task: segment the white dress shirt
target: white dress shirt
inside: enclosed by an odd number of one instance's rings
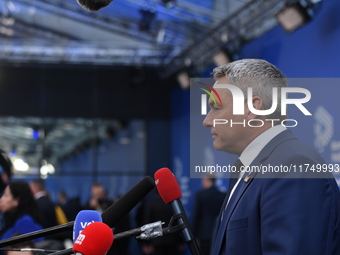
[[[243,165],[245,166],[249,166],[258,155],[263,148],[276,136],[287,129],[283,126],[281,125],[277,125],[267,130],[253,140],[245,149],[242,153],[239,158]],[[238,180],[234,186],[230,194],[227,205],[228,205],[229,201],[232,196],[244,173],[245,172],[240,172],[238,179]]]

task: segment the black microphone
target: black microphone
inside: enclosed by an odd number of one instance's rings
[[[74,221],[65,224],[52,227],[36,231],[11,237],[12,238],[5,239],[0,241],[0,248],[8,246],[26,241],[35,239],[46,236],[63,232],[68,230],[72,230],[73,229]]]
[[[135,236],[137,241],[146,241],[154,239],[163,236],[175,233],[184,229],[189,226],[184,223],[175,225],[175,221],[183,217],[183,214],[178,214],[171,217],[168,227],[162,228],[163,223],[160,221],[155,222],[143,225],[142,227],[137,228],[118,233],[114,234],[114,241],[116,242],[130,237]],[[49,255],[70,255],[74,253],[74,248],[65,249],[60,251],[53,251],[55,252]],[[94,242],[92,237],[91,243],[95,243],[92,245],[97,246],[98,241]],[[86,255],[88,254],[82,253]],[[88,227],[84,228],[87,229]]]
[[[150,176],[146,176],[137,184],[132,188],[105,211],[102,213],[102,217],[103,223],[106,223],[109,227],[114,228],[121,219],[122,219],[155,187],[155,182]]]
[[[107,6],[112,2],[115,0],[77,0],[78,4],[86,10],[93,12],[97,11]]]
[[[155,172],[154,177],[157,189],[164,202],[172,207],[173,214],[182,216],[178,220],[178,224],[184,224],[185,228],[181,230],[182,236],[184,240],[188,245],[192,255],[200,255],[200,250],[199,252],[198,246],[194,237],[188,220],[184,209],[180,199],[182,196],[178,183],[173,173],[167,168],[162,168]]]
[[[110,228],[114,228],[118,222],[122,219],[155,187],[155,182],[150,176],[146,176],[138,183],[106,210],[102,213],[102,217],[103,223],[107,224]],[[0,241],[0,248],[25,241],[34,239],[57,233],[71,229],[73,229],[74,221],[65,224],[33,232],[26,234],[16,236]]]

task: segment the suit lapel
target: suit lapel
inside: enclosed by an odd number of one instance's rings
[[[226,199],[224,201],[217,219],[216,218],[216,222],[214,230],[212,243],[211,248],[213,252],[210,253],[213,254],[219,254],[215,251],[216,245],[217,243],[221,243],[221,242],[220,238],[221,234],[219,234],[221,226],[221,222],[222,216],[224,212],[224,207],[225,209],[228,200],[226,196]]]
[[[238,202],[247,188],[251,183],[256,173],[253,173],[251,179],[247,182],[244,181],[244,177],[242,177],[228,203],[227,208],[226,206],[227,202],[226,200],[221,210],[219,218],[219,224],[216,228],[215,234],[214,236],[216,237],[214,241],[212,253],[210,254],[219,254],[220,252],[223,241],[223,239],[225,236],[227,224]],[[223,214],[223,217],[222,222],[220,222],[220,221]]]

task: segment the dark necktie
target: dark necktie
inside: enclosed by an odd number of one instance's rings
[[[242,165],[243,167],[242,161],[241,163],[240,159],[237,159],[234,164],[235,168],[236,166],[236,171],[231,173],[230,175],[228,189],[226,197],[228,202],[228,200],[232,190],[238,179],[238,178],[240,171]]]

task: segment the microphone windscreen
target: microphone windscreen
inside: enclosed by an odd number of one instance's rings
[[[122,219],[142,200],[155,186],[155,182],[150,176],[146,176],[137,184],[132,188],[105,211],[101,214],[103,222],[107,224],[109,227],[114,228],[118,222]]]
[[[156,185],[158,192],[165,203],[167,204],[173,201],[182,197],[181,191],[178,183],[173,173],[167,168],[162,168],[155,172],[154,177]]]
[[[77,0],[78,4],[86,10],[93,12],[97,11],[109,5],[113,0]]]
[[[75,242],[78,236],[82,230],[90,224],[96,222],[102,222],[102,218],[99,212],[94,210],[81,210],[77,215],[74,222],[73,231],[73,243]]]
[[[113,231],[105,224],[100,222],[96,222],[87,226],[78,237],[75,242],[72,249],[74,253],[78,252],[84,255],[105,255],[109,249],[110,249],[114,239]]]

